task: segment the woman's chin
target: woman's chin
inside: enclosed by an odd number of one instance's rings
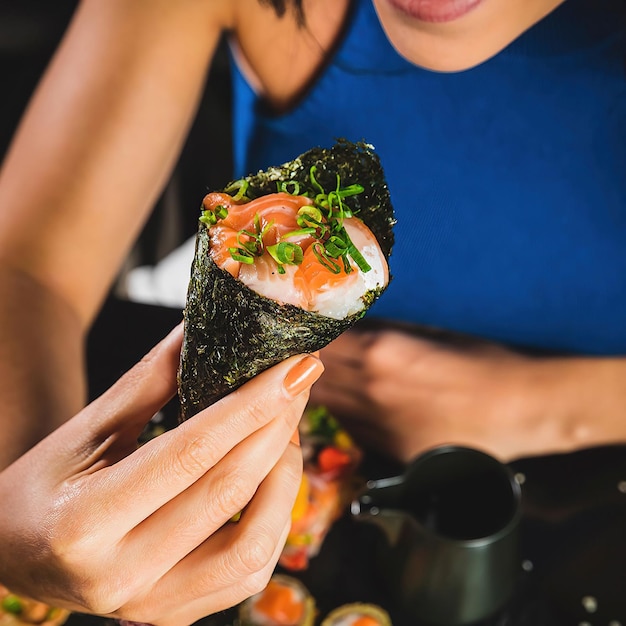
[[[399,54],[415,65],[437,72],[457,72],[470,69],[488,60],[500,52],[524,32],[565,0],[373,0],[383,28],[389,40]]]

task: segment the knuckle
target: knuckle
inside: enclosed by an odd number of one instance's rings
[[[243,419],[250,424],[256,429],[261,427],[273,419],[283,407],[279,407],[276,398],[270,398],[265,394],[258,394],[247,401]]]
[[[233,566],[236,571],[240,571],[248,578],[263,571],[271,562],[276,546],[270,535],[264,532],[251,532],[243,535],[239,541],[234,545]]]
[[[215,443],[212,436],[207,433],[201,433],[183,439],[175,453],[173,464],[176,472],[183,476],[187,476],[194,479],[205,473],[212,463],[211,451],[215,449]]]
[[[138,588],[140,580],[136,573],[120,567],[116,554],[105,530],[105,522],[98,516],[79,512],[73,507],[68,507],[67,511],[59,511],[54,526],[47,535],[46,560],[54,562],[59,573],[66,582],[65,586],[74,601],[91,613],[101,615],[108,615],[123,606]]]
[[[78,600],[90,613],[100,615],[108,615],[117,611],[126,604],[137,590],[137,586],[129,576],[125,576],[116,568],[99,568],[86,575],[74,577],[73,590]]]
[[[311,393],[307,391],[300,394],[300,396],[281,412],[281,417],[288,428],[292,431],[297,428],[308,402]]]
[[[128,626],[132,624],[154,625],[161,621],[161,616],[148,604],[142,602],[140,603],[130,603],[104,615],[116,618],[120,622],[122,621],[128,623]]]
[[[286,451],[281,460],[282,479],[285,484],[285,490],[295,495],[300,486],[302,480],[303,466],[303,459],[300,447],[289,446]]]
[[[141,593],[149,579],[138,572],[127,567],[123,568],[114,566],[107,571],[106,569],[99,570],[99,574],[92,577],[85,593],[85,602],[91,613],[99,615],[112,615],[135,610],[140,602]]]
[[[211,516],[220,518],[229,517],[242,508],[250,499],[257,485],[251,485],[250,478],[243,474],[241,470],[236,469],[222,474],[217,478],[212,491],[212,497],[209,501],[210,510],[209,512]]]
[[[77,602],[82,606],[90,613],[100,615],[107,615],[114,612],[122,606],[126,600],[126,593],[120,584],[115,588],[111,583],[115,576],[103,575],[99,576],[93,572],[88,575],[75,575],[72,584],[72,592]]]
[[[118,599],[113,595],[104,593],[92,586],[92,588],[84,592],[83,603],[90,613],[98,615],[108,615],[113,613],[119,609],[123,604],[123,599]]]
[[[84,523],[80,515],[72,520],[63,520],[49,537],[49,548],[56,560],[65,564],[68,568],[79,569],[97,559],[103,547],[100,534],[93,524]]]
[[[242,600],[261,592],[267,587],[272,574],[272,570],[266,568],[265,570],[248,575],[241,583],[240,588],[240,592],[242,596]]]

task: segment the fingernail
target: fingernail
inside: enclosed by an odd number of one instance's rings
[[[294,365],[284,379],[284,389],[290,396],[295,397],[304,391],[314,383],[319,377],[324,369],[322,362],[317,358],[311,355],[307,355]]]
[[[299,431],[300,430],[296,429],[293,434],[290,440],[293,443],[299,446],[300,444],[300,438]]]

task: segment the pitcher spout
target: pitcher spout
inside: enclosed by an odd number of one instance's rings
[[[399,476],[367,482],[364,492],[352,501],[350,509],[351,515],[358,521],[374,524],[382,531],[391,547],[395,547],[397,545],[404,527],[411,521],[411,516],[401,509],[401,501],[403,494],[404,476]]]

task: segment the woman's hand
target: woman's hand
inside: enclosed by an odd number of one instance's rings
[[[290,513],[300,482],[302,462],[299,448],[290,441],[307,400],[309,387],[322,371],[321,361],[312,356],[296,356],[261,374],[219,402],[170,431],[136,449],[136,440],[147,422],[174,394],[182,331],[180,326],[106,393],[0,473],[0,580],[13,591],[72,610],[167,625],[189,624],[206,615],[233,605],[265,587],[282,549],[290,524]],[[239,522],[228,521],[243,509]]]
[[[326,405],[362,443],[405,462],[431,446],[453,443],[482,449],[504,460],[520,457],[567,451],[593,445],[626,441],[626,394],[622,380],[626,380],[626,359],[533,357],[520,354],[491,343],[475,341],[443,341],[421,338],[411,333],[388,329],[355,330],[345,333],[321,352],[327,371],[312,390],[312,402]]]

